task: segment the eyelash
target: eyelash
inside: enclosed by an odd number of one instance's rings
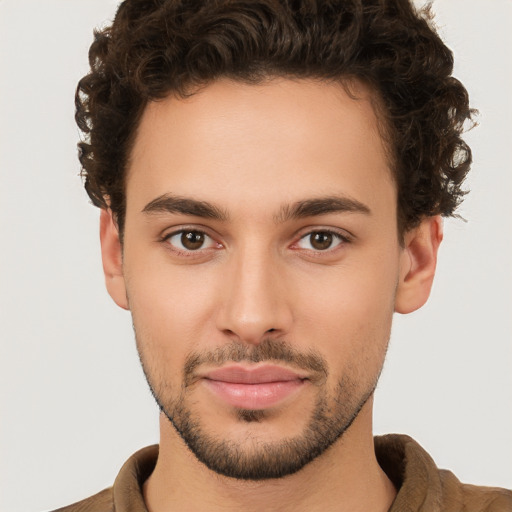
[[[338,240],[337,244],[324,250],[316,249],[302,249],[316,255],[320,256],[324,254],[331,253],[337,249],[340,246],[347,244],[351,242],[351,238],[347,235],[342,234],[338,231],[325,228],[327,229],[315,229],[307,232],[300,237],[296,243],[292,244],[295,246],[303,240],[308,238],[315,234],[324,234],[330,235],[334,238]]]
[[[195,228],[184,228],[174,231],[163,236],[160,241],[167,244],[173,252],[179,256],[186,257],[196,257],[199,255],[204,254],[204,250],[212,249],[208,248],[204,249],[200,248],[196,250],[183,250],[178,248],[174,246],[170,243],[170,239],[177,235],[182,235],[188,233],[195,233],[201,235],[203,235],[212,241],[218,248],[222,247],[222,244],[215,242],[215,240],[203,230]]]
[[[331,253],[339,247],[353,242],[351,236],[339,232],[335,230],[324,228],[326,229],[314,229],[303,234],[290,246],[293,248],[299,244],[303,240],[315,234],[327,234],[332,236],[339,241],[333,248],[330,247],[324,250],[306,249],[297,248],[296,250],[303,250],[316,256],[319,256]],[[215,242],[214,238],[209,235],[203,230],[195,228],[183,228],[167,234],[161,237],[160,241],[169,245],[172,251],[179,256],[186,257],[196,257],[202,254],[206,251],[212,249],[212,247],[206,248],[204,249],[200,248],[196,250],[184,250],[177,248],[170,243],[170,239],[177,235],[188,233],[194,233],[203,235],[212,241],[216,245],[215,249],[221,248],[223,247],[221,243]]]

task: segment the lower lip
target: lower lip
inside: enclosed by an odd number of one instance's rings
[[[301,379],[254,384],[244,384],[204,379],[204,383],[218,396],[229,405],[239,408],[249,410],[261,410],[275,406],[301,389],[305,381]]]

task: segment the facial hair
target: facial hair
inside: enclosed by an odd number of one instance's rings
[[[189,354],[184,364],[182,385],[178,395],[147,359],[137,338],[137,345],[142,367],[151,391],[160,409],[172,424],[182,439],[199,461],[218,474],[238,479],[253,480],[277,479],[295,473],[322,454],[346,432],[374,391],[378,380],[378,375],[362,392],[356,382],[346,373],[336,384],[333,392],[329,393],[325,385],[328,374],[328,365],[322,356],[316,352],[301,353],[285,342],[268,338],[257,345],[250,346],[234,342],[209,352]],[[208,433],[203,421],[192,411],[190,393],[197,381],[196,369],[204,364],[219,366],[235,362],[248,362],[257,363],[263,361],[271,363],[285,362],[288,366],[307,371],[318,390],[316,400],[308,421],[300,435],[285,438],[272,442],[265,442],[260,439],[254,440],[252,446],[226,438],[219,438]],[[237,421],[248,423],[264,421],[268,413],[264,410],[236,409]]]

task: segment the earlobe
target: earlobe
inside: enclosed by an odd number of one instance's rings
[[[122,308],[127,310],[129,309],[124,278],[122,260],[122,249],[117,226],[112,215],[112,210],[102,209],[100,216],[100,237],[103,268],[107,290],[110,295],[116,304]]]
[[[429,297],[435,273],[439,246],[443,238],[442,221],[440,215],[423,219],[418,227],[411,230],[405,234],[404,248],[400,258],[400,273],[395,300],[395,311],[404,314],[412,312],[423,306]]]

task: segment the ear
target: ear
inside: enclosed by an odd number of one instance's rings
[[[106,286],[108,292],[116,304],[122,308],[127,310],[129,309],[123,272],[122,255],[122,248],[119,236],[118,228],[114,220],[110,209],[102,209],[100,216],[100,236],[102,260]]]
[[[423,218],[419,226],[405,233],[404,246],[400,259],[400,273],[395,302],[395,311],[404,314],[417,310],[425,304],[430,294],[436,267],[438,249],[443,237],[442,220],[440,216]]]

